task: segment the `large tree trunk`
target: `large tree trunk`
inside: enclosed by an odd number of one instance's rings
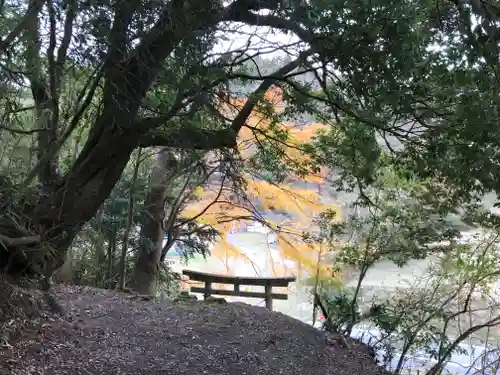
[[[46,79],[42,83],[37,67],[36,53],[40,50],[39,35],[31,28],[29,57],[33,95],[37,105],[37,113],[40,121],[44,119],[43,114],[48,111],[52,114],[49,131],[38,139],[39,146],[38,163],[28,176],[27,184],[36,176],[46,185],[46,194],[35,207],[29,209],[30,230],[39,233],[41,238],[35,242],[42,243],[48,251],[24,251],[21,244],[12,245],[6,250],[0,246],[0,267],[9,262],[12,257],[19,257],[20,269],[29,266],[37,272],[43,271],[48,278],[54,270],[63,265],[69,247],[81,227],[94,216],[119,179],[134,149],[140,144],[144,147],[158,145],[202,149],[234,146],[238,127],[232,126],[221,140],[216,131],[216,144],[201,133],[187,136],[184,131],[174,131],[161,139],[151,139],[144,144],[144,136],[155,128],[166,124],[184,104],[184,92],[174,104],[169,115],[142,121],[137,118],[140,105],[165,58],[170,55],[179,42],[192,33],[215,25],[226,18],[231,19],[245,10],[256,9],[254,4],[242,3],[243,9],[232,7],[223,10],[220,0],[192,0],[188,1],[171,1],[167,3],[158,21],[131,52],[127,37],[137,6],[129,2],[117,2],[110,38],[110,48],[103,67],[104,84],[101,113],[91,130],[84,147],[72,168],[64,177],[58,176],[57,152],[72,130],[76,127],[85,108],[84,102],[63,136],[58,137],[58,90],[71,34],[66,32],[58,49],[58,57],[52,62],[53,52],[50,48],[48,55],[54,71],[48,86]],[[152,188],[149,200],[155,220],[144,224],[142,235],[156,245],[163,237],[161,222],[163,211],[158,205],[165,193],[165,188]],[[152,284],[155,275],[158,255],[156,251],[150,252],[143,249],[139,255],[136,280],[141,287]],[[234,122],[241,125],[250,106],[246,105],[245,110]],[[70,19],[75,16],[76,5],[66,15]],[[20,234],[14,240],[39,237]],[[54,9],[50,8],[49,16],[54,17]],[[0,233],[5,239],[9,234]],[[52,27],[51,34],[55,35]]]
[[[165,217],[164,205],[168,190],[171,185],[172,180],[177,172],[177,162],[174,154],[164,147],[157,152],[155,163],[151,174],[149,190],[146,197],[146,202],[145,213],[142,220],[141,226],[139,248],[133,277],[132,288],[142,294],[156,294],[157,286],[157,276],[158,266],[161,259],[164,234],[163,222]]]
[[[112,230],[108,239],[107,260],[107,288],[112,290],[113,286],[114,267],[116,248],[116,240],[117,230],[115,225],[113,224]]]
[[[14,236],[10,235],[15,241],[9,240],[9,233],[2,230],[3,242],[7,242],[7,248],[0,247],[0,266],[5,267],[11,276],[15,277],[24,274],[44,274],[47,282],[46,287],[50,287],[50,279],[54,271],[63,265],[66,259],[66,254],[75,237],[83,225],[93,217],[110,193],[128,162],[130,155],[137,144],[137,136],[117,137],[113,138],[111,134],[104,134],[85,160],[79,160],[65,178],[51,190],[46,192],[35,206],[27,209],[25,213],[30,219],[29,231],[36,232],[39,236],[20,233]]]
[[[113,129],[107,133],[103,134],[86,159],[79,158],[72,169],[51,196],[44,198],[35,209],[32,215],[42,235],[42,242],[46,243],[51,250],[49,255],[44,251],[37,255],[37,259],[32,259],[31,263],[41,263],[43,271],[46,277],[50,277],[55,269],[59,268],[64,262],[66,253],[74,238],[84,224],[94,216],[117,182],[127,164],[131,154],[137,144],[137,136],[132,135],[128,136],[113,137]]]
[[[119,286],[121,291],[123,291],[125,287],[126,271],[126,258],[128,250],[130,233],[132,229],[134,222],[133,218],[134,212],[135,207],[134,206],[135,200],[134,199],[135,187],[141,162],[142,149],[139,149],[137,153],[136,160],[134,166],[133,176],[130,184],[129,195],[128,209],[126,226],[123,237],[122,246],[122,250],[120,260],[120,275]]]
[[[206,16],[211,16],[210,22],[216,24],[218,11],[212,1],[194,1],[193,5],[199,5],[208,12],[203,16],[183,6],[183,2],[170,2],[161,20],[128,57],[126,50],[126,35],[135,8],[129,6],[128,2],[123,3],[123,7],[118,7],[111,38],[112,44],[105,69],[105,83],[103,91],[103,110],[91,130],[88,138],[72,169],[62,181],[50,199],[45,199],[35,211],[34,215],[45,238],[56,250],[56,259],[48,265],[48,273],[63,263],[63,257],[76,234],[84,223],[91,219],[108,196],[124,170],[134,149],[139,145],[140,138],[148,129],[138,125],[137,115],[141,102],[155,78],[159,66],[185,36],[208,25]],[[168,38],[168,42],[160,49],[157,38]]]

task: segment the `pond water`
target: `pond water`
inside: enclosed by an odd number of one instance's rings
[[[193,259],[184,265],[178,265],[179,270],[184,268],[213,273],[227,273],[240,276],[275,276],[272,265],[287,269],[287,274],[296,274],[297,268],[295,262],[283,259],[279,250],[272,245],[268,245],[266,235],[259,233],[236,233],[229,236],[229,241],[241,251],[243,256],[224,259],[209,256],[206,260],[201,256]],[[416,261],[411,261],[407,266],[400,268],[389,261],[384,261],[377,264],[368,272],[363,283],[364,286],[385,289],[391,289],[395,287],[407,285],[413,281],[421,279],[428,267],[435,259]],[[303,271],[301,277],[297,277],[299,282],[291,284],[288,291],[289,299],[285,301],[275,301],[273,306],[276,310],[303,321],[310,323],[312,319],[312,311],[313,307],[310,289],[300,281],[310,276]],[[257,305],[263,305],[264,301],[256,299],[236,297],[229,299]],[[357,280],[353,279],[347,285],[354,285]],[[274,262],[269,262],[270,256]]]
[[[177,265],[179,271],[184,268],[213,273],[220,273],[244,276],[275,276],[269,261],[269,257],[273,258],[273,263],[289,269],[291,275],[296,273],[297,268],[295,262],[283,260],[279,250],[268,244],[266,235],[258,233],[237,233],[230,236],[229,241],[235,246],[241,250],[243,256],[224,259],[209,257],[205,259],[198,257],[191,260],[186,264]],[[399,267],[389,261],[383,261],[373,266],[366,276],[362,285],[374,295],[391,294],[391,290],[413,284],[417,281],[423,282],[427,268],[438,260],[432,257],[424,260],[413,260],[403,267]],[[289,299],[284,301],[273,301],[273,309],[280,312],[312,325],[313,304],[310,289],[302,281],[310,275],[303,273],[296,282],[290,285],[288,291]],[[451,361],[460,365],[450,364],[457,373],[465,373],[458,368],[468,368],[468,363],[472,364],[473,356],[455,355]],[[255,305],[264,306],[264,301],[257,299],[237,297],[226,298],[231,301],[239,301]],[[409,367],[413,362],[421,364],[430,363],[428,358],[421,354],[409,361]],[[473,345],[478,340],[466,344],[467,350],[477,352],[481,348]],[[359,327],[356,332],[356,336],[371,332],[370,328]],[[354,278],[347,282],[347,286],[354,286],[357,280]]]

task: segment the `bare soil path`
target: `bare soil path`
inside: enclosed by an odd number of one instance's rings
[[[370,356],[365,347],[354,344],[347,348],[332,340],[326,340],[323,333],[293,318],[258,307],[237,303],[222,304],[205,302],[146,300],[118,292],[68,286],[56,286],[52,292],[52,296],[62,308],[62,315],[46,314],[26,325],[19,337],[0,348],[0,374],[19,375],[167,375],[265,375],[270,374],[303,375],[373,375],[383,373]]]

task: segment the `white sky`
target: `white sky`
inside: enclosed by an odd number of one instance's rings
[[[224,53],[229,51],[244,50],[249,50],[250,55],[258,50],[262,52],[263,56],[272,57],[278,56],[283,57],[291,53],[295,54],[299,49],[297,44],[301,41],[297,36],[292,34],[288,35],[284,33],[278,32],[268,27],[255,27],[242,24],[235,24],[237,27],[237,31],[228,33],[221,31],[218,34],[226,38],[220,40],[214,49],[214,53]]]

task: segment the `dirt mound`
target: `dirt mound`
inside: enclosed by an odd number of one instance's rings
[[[41,322],[51,318],[54,314],[59,312],[57,304],[53,296],[34,288],[25,288],[11,283],[0,277],[0,346],[5,349],[9,347],[11,341],[16,339],[19,334],[28,329]]]
[[[224,304],[182,300],[177,302],[157,300],[144,300],[125,294],[95,289],[57,286],[52,293],[65,312],[61,318],[52,317],[23,333],[22,338],[0,353],[0,368],[4,368],[11,374],[78,375],[153,374],[226,375],[239,374],[258,375],[262,374],[311,375],[343,374],[356,375],[383,374],[382,370],[373,361],[365,347],[351,344],[349,349],[333,339],[328,339],[316,329],[290,317],[258,307],[237,303]]]

